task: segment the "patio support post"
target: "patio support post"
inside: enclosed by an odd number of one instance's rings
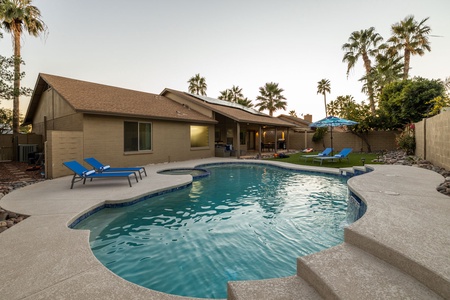
[[[275,132],[274,136],[275,134],[274,148],[274,152],[277,153],[278,147],[278,140],[277,131],[277,127],[275,127]]]
[[[240,156],[240,126],[239,122],[236,122],[237,137],[236,141],[237,139],[236,148],[236,156],[239,160]]]
[[[259,148],[258,154],[259,152],[259,157],[261,157],[262,153],[262,128],[260,124],[259,129],[259,145],[258,150]]]
[[[305,148],[303,149],[307,149],[308,147],[308,136],[307,132],[309,132],[305,129],[304,133],[305,137],[304,139],[305,141]]]
[[[286,128],[286,132],[285,143],[286,151],[290,150],[289,149],[289,145],[288,147],[289,143],[289,136],[290,128]]]

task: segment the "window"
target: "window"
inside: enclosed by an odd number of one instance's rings
[[[135,151],[152,150],[151,132],[152,124],[150,123],[128,122],[124,122],[124,151]]]
[[[208,126],[196,126],[192,125],[190,128],[190,133],[191,147],[208,147],[209,145],[209,130]]]

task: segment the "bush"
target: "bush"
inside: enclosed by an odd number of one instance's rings
[[[321,128],[316,128],[316,130],[312,138],[312,141],[316,143],[322,141],[324,137],[327,132],[328,128],[326,127],[319,127]]]
[[[415,151],[416,145],[415,138],[414,136],[407,133],[408,134],[401,134],[396,140],[398,145],[400,149],[404,150],[408,155],[413,155]]]

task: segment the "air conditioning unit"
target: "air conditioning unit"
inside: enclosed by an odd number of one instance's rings
[[[37,144],[19,144],[19,161],[22,162],[28,162],[29,153],[33,153],[37,151]]]

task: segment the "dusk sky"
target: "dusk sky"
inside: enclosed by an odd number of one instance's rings
[[[259,0],[222,1],[210,0],[123,1],[113,0],[33,0],[33,4],[41,10],[42,18],[48,27],[48,36],[36,39],[24,33],[22,44],[22,57],[27,65],[22,68],[27,74],[21,85],[34,88],[38,74],[45,73],[158,94],[165,88],[187,91],[189,78],[197,73],[206,78],[208,96],[216,99],[221,91],[236,85],[242,88],[244,95],[253,101],[259,93],[259,88],[268,82],[277,82],[284,91],[283,95],[287,98],[287,111],[276,111],[274,116],[294,110],[300,115],[310,113],[315,121],[325,116],[323,101],[323,96],[317,94],[317,82],[325,77],[331,81],[331,94],[327,95],[327,100],[332,100],[341,95],[351,95],[359,102],[368,98],[360,92],[362,84],[358,81],[364,73],[362,62],[358,63],[347,79],[346,64],[342,62],[344,53],[341,48],[352,32],[373,27],[387,40],[390,36],[390,26],[412,14],[419,21],[429,16],[428,25],[432,28],[431,51],[421,57],[412,56],[410,75],[434,79],[443,79],[450,76],[450,0],[409,1],[389,0],[370,1],[362,0],[273,1]],[[3,31],[4,36],[0,43],[0,55],[12,56],[12,45],[10,35]],[[29,99],[21,98],[21,113],[25,115]],[[12,101],[2,100],[0,106],[11,108]]]

